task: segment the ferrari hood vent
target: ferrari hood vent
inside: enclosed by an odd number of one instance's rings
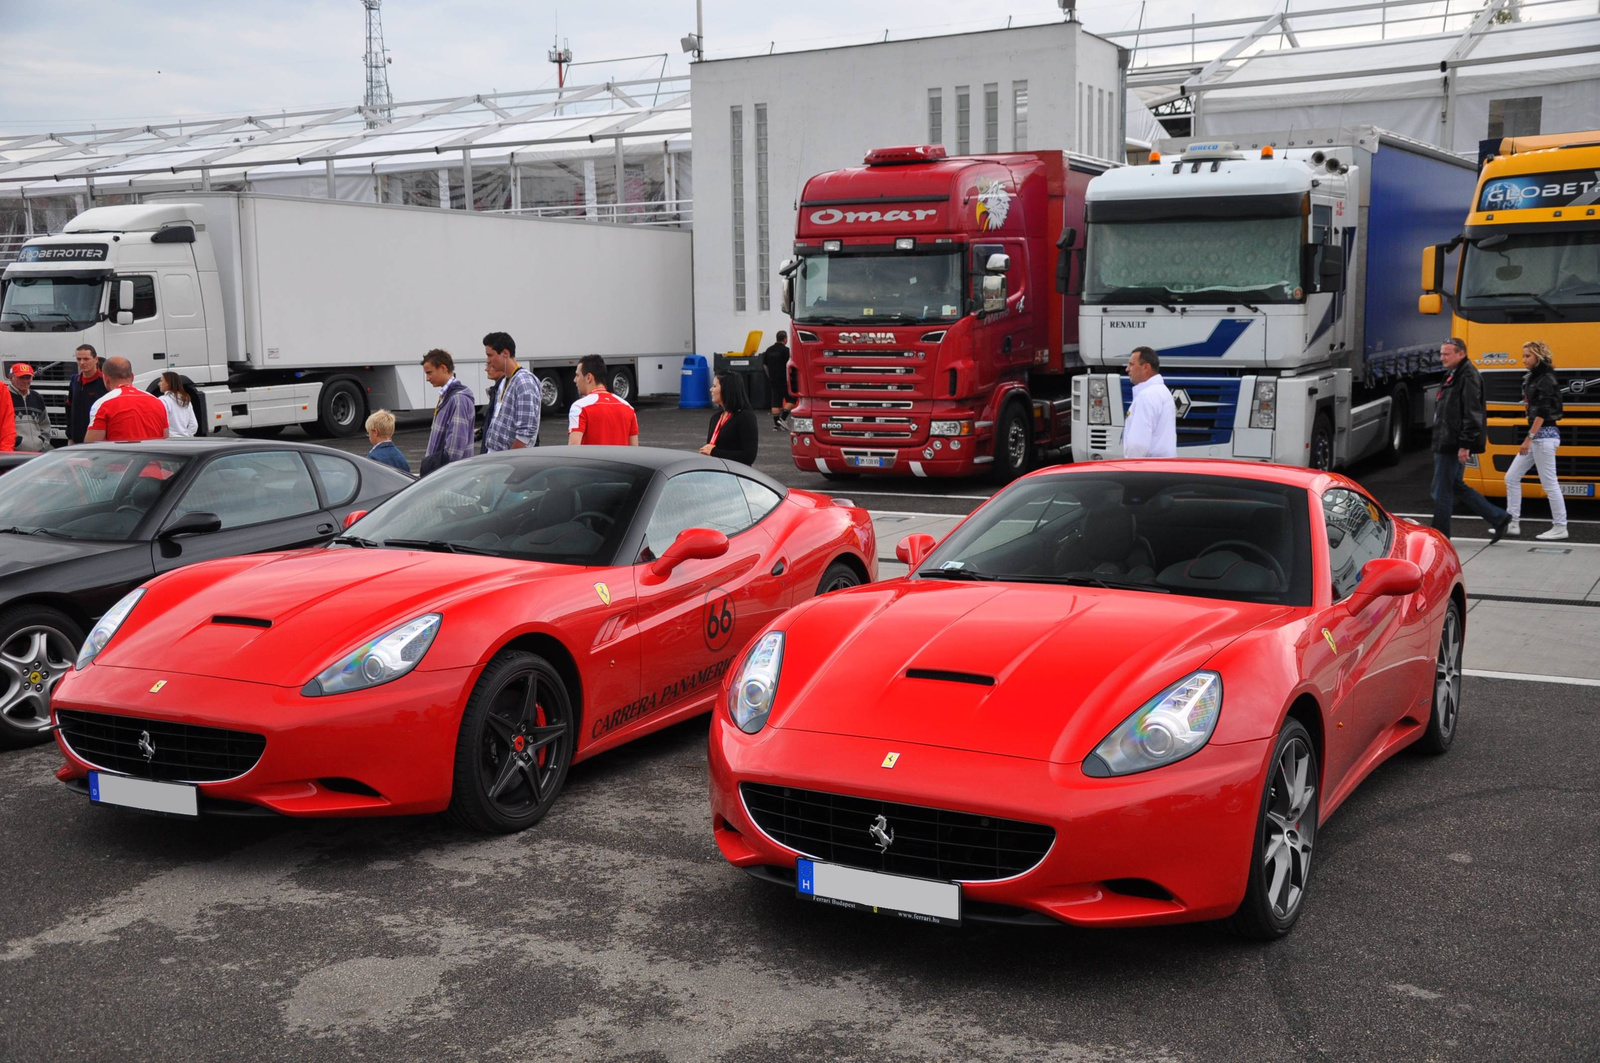
[[[906,678],[964,683],[983,686],[994,686],[995,677],[965,672],[920,668],[907,668]]]
[[[271,619],[240,616],[219,614],[212,617],[212,624],[218,624],[242,626],[266,629],[272,627]]]

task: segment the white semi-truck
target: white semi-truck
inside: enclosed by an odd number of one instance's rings
[[[1086,193],[1087,242],[1079,332],[1081,354],[1090,371],[1074,379],[1072,441],[1077,460],[1120,457],[1122,427],[1133,387],[1121,370],[1134,347],[1154,348],[1177,405],[1179,456],[1237,458],[1332,469],[1374,454],[1399,455],[1414,429],[1429,423],[1443,330],[1417,310],[1414,278],[1423,247],[1449,241],[1459,230],[1459,205],[1472,194],[1476,175],[1471,161],[1369,126],[1234,136],[1227,142],[1186,139],[1160,142],[1150,165],[1116,168],[1092,179]]]
[[[683,356],[692,350],[691,236],[686,231],[241,193],[189,193],[180,198],[89,209],[54,234],[28,241],[4,272],[4,299],[0,306],[0,360],[32,363],[57,438],[65,437],[65,397],[79,344],[131,360],[140,387],[171,369],[192,380],[203,400],[202,430],[268,434],[296,424],[324,437],[358,435],[369,409],[430,410],[437,394],[425,382],[420,359],[432,347],[447,349],[481,404],[486,391],[482,337],[493,330],[513,335],[519,360],[538,374],[547,411],[570,401],[572,368],[584,353],[606,357],[612,391],[675,390]]]

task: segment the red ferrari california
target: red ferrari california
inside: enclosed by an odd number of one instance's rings
[[[105,612],[52,701],[58,742],[67,762],[57,777],[97,802],[177,814],[274,812],[302,817],[450,812],[469,827],[506,832],[528,828],[550,809],[573,762],[710,708],[728,668],[753,635],[798,600],[870,581],[877,569],[872,525],[863,510],[782,485],[743,465],[680,452],[624,447],[562,448],[488,455],[448,465],[366,515],[326,548],[228,559],[185,567],[144,584]]]
[[[1456,733],[1466,604],[1459,561],[1446,537],[1389,515],[1348,478],[1314,471],[1220,461],[1144,461],[1067,465],[1027,476],[983,505],[937,546],[923,535],[899,544],[908,577],[801,604],[762,632],[732,670],[709,735],[714,839],[729,862],[809,900],[952,924],[967,919],[1115,926],[1225,919],[1239,933],[1268,939],[1288,932],[1303,908],[1319,828],[1373,768],[1409,744],[1442,754]]]

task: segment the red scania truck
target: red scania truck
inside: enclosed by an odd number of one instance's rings
[[[793,258],[783,266],[798,401],[790,423],[792,456],[797,468],[839,479],[864,473],[957,477],[987,471],[1004,482],[1027,470],[1043,450],[1066,446],[1071,434],[1067,377],[1081,366],[1077,353],[1078,299],[1064,296],[1069,251],[1082,225],[1085,187],[1106,165],[1055,150],[947,158],[940,145],[874,149],[860,167],[820,174],[805,183]]]

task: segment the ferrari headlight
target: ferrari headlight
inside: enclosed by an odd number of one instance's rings
[[[112,606],[100,619],[87,636],[76,660],[75,667],[80,670],[86,667],[110,641],[145,592],[144,588],[138,588],[126,595]]]
[[[791,434],[808,434],[814,432],[814,419],[810,417],[799,417],[791,415],[788,422],[788,426]]]
[[[1167,765],[1186,758],[1201,749],[1210,738],[1219,717],[1222,700],[1221,676],[1212,671],[1197,671],[1168,688],[1146,703],[1102,740],[1083,765],[1084,774],[1099,777],[1131,774]]]
[[[732,719],[741,730],[751,734],[757,733],[765,725],[774,702],[781,669],[785,638],[783,632],[771,632],[759,640],[747,656],[728,693],[728,710]]]
[[[441,619],[440,614],[428,614],[412,620],[364,644],[324,671],[302,689],[302,695],[310,697],[342,693],[369,688],[397,679],[415,668],[429,648],[437,633]]]

